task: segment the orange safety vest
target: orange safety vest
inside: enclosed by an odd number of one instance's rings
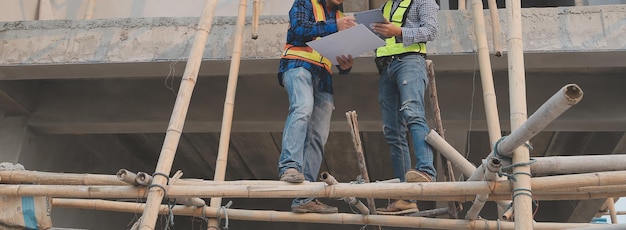
[[[281,58],[296,59],[303,60],[322,67],[326,69],[330,73],[332,73],[332,62],[327,58],[323,56],[312,48],[308,46],[295,46],[291,44],[286,44],[283,52]],[[325,21],[326,19],[324,10],[324,6],[321,5],[318,0],[311,0],[313,7],[313,11],[316,22]],[[337,10],[336,14],[336,18],[340,18],[344,16],[341,11]],[[320,37],[314,38],[319,39]]]

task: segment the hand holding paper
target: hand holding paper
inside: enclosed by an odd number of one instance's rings
[[[356,57],[364,53],[385,45],[385,42],[368,29],[362,24],[358,24],[358,25],[342,31],[326,36],[320,39],[309,42],[306,43],[308,45],[321,54],[332,61],[333,65],[340,65],[336,57],[352,55],[352,57]]]

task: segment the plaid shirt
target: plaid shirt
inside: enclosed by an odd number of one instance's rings
[[[402,38],[397,38],[397,42],[402,42],[406,46],[422,42],[433,41],[437,35],[438,22],[437,21],[437,14],[439,7],[435,1],[436,0],[413,0],[408,11],[402,31]],[[392,11],[392,15],[402,0],[393,0]],[[381,7],[382,10],[384,4]]]
[[[326,9],[326,0],[317,0],[324,6],[326,21],[316,22],[314,15],[313,8],[311,0],[295,0],[289,13],[290,21],[290,26],[287,35],[287,44],[291,44],[295,46],[307,46],[306,43],[313,40],[318,37],[322,37],[337,32],[336,16],[337,8],[330,9]],[[311,72],[312,76],[320,78],[319,87],[323,92],[333,93],[332,80],[332,75],[324,68],[306,61],[295,59],[286,59],[284,58],[280,60],[278,76],[279,85],[283,86],[282,81],[283,73],[290,69],[299,67],[303,67]],[[340,71],[340,74],[347,74],[350,70]]]

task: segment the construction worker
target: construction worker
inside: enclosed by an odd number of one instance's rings
[[[436,173],[433,163],[433,155],[431,147],[426,143],[424,138],[430,130],[425,118],[424,95],[428,81],[425,63],[427,41],[431,41],[437,36],[437,13],[439,8],[435,0],[389,0],[380,7],[388,23],[375,23],[371,25],[372,29],[386,39],[386,45],[377,49],[375,62],[380,75],[379,84],[379,102],[382,110],[383,130],[385,138],[389,146],[394,176],[405,182],[432,182],[436,177]],[[418,211],[416,202],[401,200],[396,200],[388,205],[388,207],[379,209],[378,212],[399,212],[409,210]],[[415,168],[412,168],[407,137],[407,129],[410,134],[414,149],[414,154],[416,159]]]
[[[324,147],[329,133],[331,113],[334,108],[331,72],[332,62],[305,44],[305,43],[357,25],[353,16],[344,16],[339,9],[344,0],[295,0],[289,12],[290,22],[286,40],[286,45],[281,58],[278,75],[279,84],[285,88],[289,98],[289,113],[287,117],[282,137],[282,150],[279,158],[278,167],[280,180],[292,183],[300,183],[305,180],[316,181],[320,169]],[[337,213],[337,208],[324,204],[313,198],[295,198],[292,203],[291,208],[292,212],[301,213]],[[335,57],[338,63],[339,73],[346,74],[350,72],[353,62],[352,56],[343,56]]]

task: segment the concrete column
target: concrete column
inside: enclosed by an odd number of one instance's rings
[[[21,116],[13,117],[2,114],[0,117],[0,146],[2,146],[0,149],[0,162],[18,163],[19,158],[23,147],[28,137],[28,132],[26,122],[26,118]]]

